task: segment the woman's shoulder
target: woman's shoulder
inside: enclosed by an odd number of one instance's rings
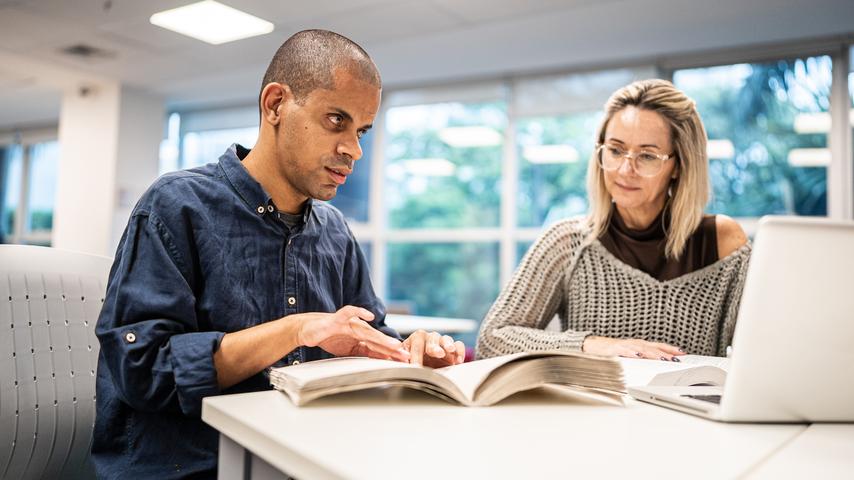
[[[724,259],[748,243],[748,238],[744,231],[738,222],[726,215],[719,214],[715,216],[715,223],[717,242],[717,246],[719,259]]]
[[[578,216],[560,220],[545,228],[539,238],[541,242],[564,242],[568,240],[571,244],[580,243],[590,233],[591,229],[587,216]]]

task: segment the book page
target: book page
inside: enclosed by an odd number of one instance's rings
[[[694,355],[685,355],[679,357],[681,362],[672,362],[657,360],[640,359],[630,358],[620,358],[618,359],[623,367],[625,382],[627,386],[642,386],[649,385],[653,378],[662,373],[691,369],[700,366],[706,366],[717,367],[725,372],[729,365],[729,359],[724,357],[718,357]]]
[[[389,360],[372,359],[365,357],[341,357],[303,363],[298,368],[280,367],[281,368],[288,368],[287,372],[289,381],[293,382],[295,386],[302,387],[311,382],[324,380],[333,377],[356,375],[367,372],[387,370],[414,369],[424,368],[415,365]]]
[[[519,353],[510,355],[489,358],[437,369],[433,371],[448,379],[457,386],[466,399],[470,401],[474,398],[475,393],[477,389],[482,383],[494,370],[502,365],[522,357],[532,355],[525,353]]]

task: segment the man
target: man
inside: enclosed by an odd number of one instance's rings
[[[261,122],[258,142],[251,152],[235,144],[214,164],[163,176],[143,195],[133,212],[119,246],[96,331],[101,344],[97,383],[97,414],[92,451],[98,475],[105,478],[194,478],[215,476],[218,434],[199,419],[203,396],[270,389],[265,369],[274,364],[293,364],[331,356],[359,355],[440,366],[463,362],[464,344],[434,333],[417,332],[403,342],[384,322],[385,309],[372,290],[365,258],[339,211],[312,199],[331,200],[362,154],[358,139],[370,128],[379,109],[381,86],[379,73],[369,56],[354,42],[329,31],[312,30],[295,34],[278,49],[265,75],[259,101]]]

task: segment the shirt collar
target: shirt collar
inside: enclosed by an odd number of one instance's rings
[[[227,179],[248,207],[257,215],[264,215],[276,213],[277,209],[270,195],[266,192],[258,181],[253,178],[242,164],[242,160],[251,151],[240,145],[235,143],[228,148],[219,159],[219,163]],[[314,200],[309,198],[303,210],[303,222],[308,223],[313,207]]]

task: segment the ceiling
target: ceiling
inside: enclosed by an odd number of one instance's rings
[[[163,98],[170,109],[196,109],[254,101],[264,69],[277,46],[292,33],[307,28],[326,28],[344,34],[361,44],[373,56],[381,70],[386,88],[431,84],[512,74],[654,60],[663,56],[854,34],[854,0],[491,0],[315,0],[309,1],[219,0],[276,24],[272,34],[214,46],[151,25],[147,19],[155,12],[187,4],[193,0],[0,0],[0,129],[56,123],[62,89],[84,84],[88,79],[108,78]],[[63,48],[83,44],[103,50],[104,57],[76,58],[60,52]]]

